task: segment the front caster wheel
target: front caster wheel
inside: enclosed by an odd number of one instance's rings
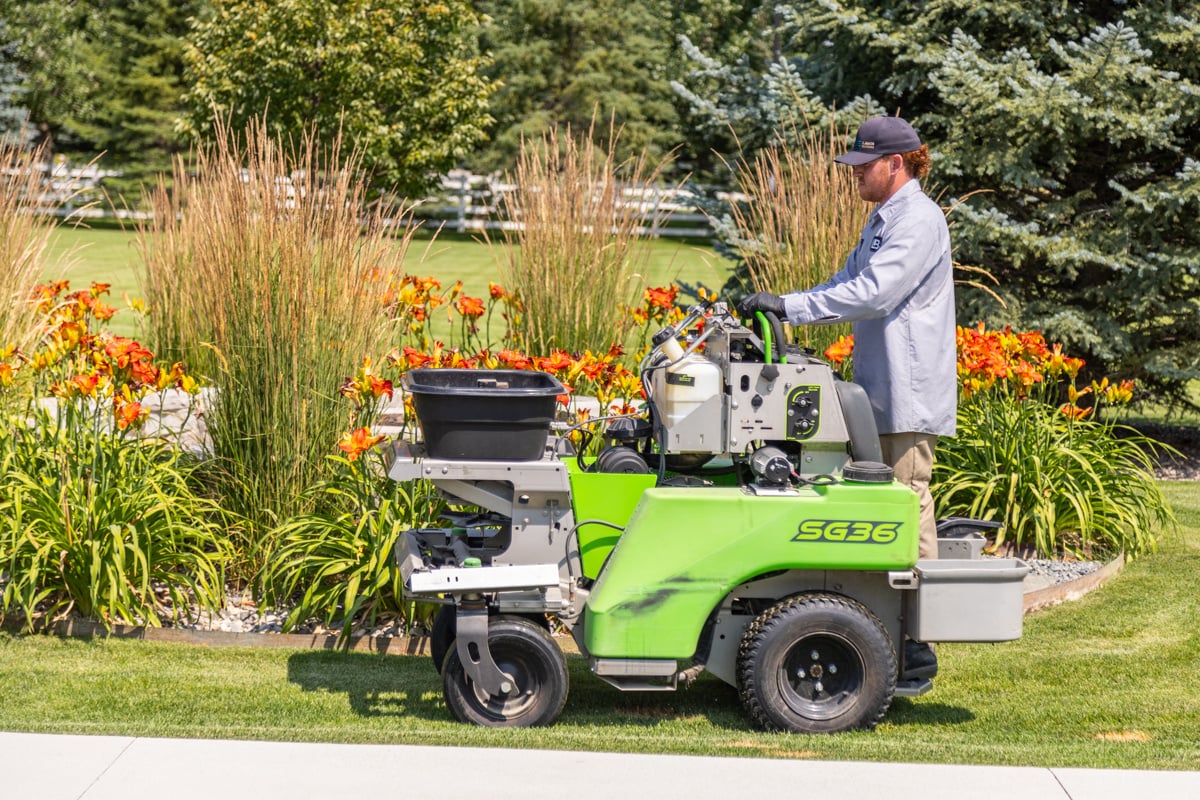
[[[862,605],[846,597],[829,594],[813,594],[790,598],[767,610],[748,626],[739,648],[737,673],[742,701],[753,719],[765,729],[801,733],[828,733],[873,728],[885,714],[894,695],[897,665],[890,637],[877,618]]]
[[[488,647],[498,668],[512,679],[515,688],[507,695],[491,696],[478,687],[466,674],[456,648],[451,647],[446,655],[442,671],[446,704],[458,721],[489,727],[532,727],[553,724],[565,706],[568,690],[568,677],[565,659],[557,644],[545,629],[533,622],[519,617],[498,616],[491,619],[488,626]]]

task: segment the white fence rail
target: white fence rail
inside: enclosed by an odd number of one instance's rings
[[[518,228],[521,222],[506,218],[503,196],[516,188],[497,175],[485,176],[459,170],[442,176],[438,190],[417,205],[413,217],[422,224],[460,233]],[[43,189],[35,204],[47,213],[62,216],[146,218],[150,212],[124,209],[112,210],[102,199],[101,183],[106,178],[120,175],[118,171],[100,169],[95,163],[76,168],[64,161],[50,165],[41,164],[34,167],[43,173]],[[653,238],[668,237],[704,238],[712,235],[713,231],[707,216],[699,211],[694,194],[684,188],[655,188],[645,191],[629,187],[624,192],[625,202],[638,205],[644,223],[637,234]]]
[[[517,187],[495,175],[485,176],[459,170],[451,172],[440,180],[441,192],[419,205],[415,217],[441,225],[446,229],[461,233],[489,230],[511,229],[519,226],[520,222],[506,218],[503,196]],[[642,190],[631,187],[624,191],[625,202],[638,206],[645,224],[638,231],[639,235],[655,238],[666,237],[687,237],[700,238],[713,235],[708,217],[697,209],[695,195],[686,189],[672,188],[657,188]]]

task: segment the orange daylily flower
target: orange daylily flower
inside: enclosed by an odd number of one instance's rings
[[[496,354],[500,363],[511,369],[526,370],[534,369],[534,360],[520,352],[508,349],[503,349]]]
[[[140,359],[130,364],[131,377],[138,383],[144,385],[157,385],[159,370],[151,361]]]
[[[539,369],[549,372],[559,372],[567,369],[572,365],[572,360],[570,354],[562,350],[554,349],[549,357],[541,358],[535,358],[535,363]]]
[[[78,374],[72,377],[69,382],[79,394],[85,397],[89,397],[93,395],[100,384],[100,375],[93,373],[88,375],[84,375]]]
[[[130,402],[114,402],[114,412],[116,423],[119,429],[123,431],[132,426],[136,427],[149,416],[149,411],[136,401]]]
[[[483,316],[485,312],[485,307],[482,299],[465,295],[459,298],[455,304],[456,310],[465,317],[475,319]]]
[[[1071,419],[1078,420],[1083,419],[1091,414],[1093,408],[1087,407],[1082,407],[1069,403],[1061,405],[1058,411]]]
[[[368,375],[368,389],[374,398],[385,396],[390,400],[393,396],[394,388],[392,381],[380,378],[374,375]]]
[[[83,340],[86,330],[85,326],[81,323],[76,321],[65,321],[58,326],[53,335],[56,345],[65,350],[73,349],[80,344]]]
[[[169,370],[160,370],[156,384],[159,392],[171,386],[181,389],[185,370],[183,362],[174,362]]]
[[[849,336],[840,336],[837,341],[832,344],[823,352],[826,359],[836,366],[840,366],[843,362],[853,354],[854,342],[854,338],[852,334]]]
[[[422,353],[410,346],[405,346],[402,351],[402,355],[398,357],[394,363],[399,367],[403,361],[403,366],[409,369],[423,367],[429,364],[434,360],[431,356]]]
[[[1024,361],[1019,361],[1015,365],[1012,371],[1015,379],[1020,387],[1024,390],[1028,390],[1033,384],[1042,382],[1043,378],[1041,374],[1034,365]]]
[[[1105,399],[1108,403],[1115,405],[1123,405],[1132,401],[1135,382],[1132,380],[1123,380],[1118,384],[1107,387],[1104,393]]]
[[[354,461],[361,455],[383,441],[386,437],[382,435],[372,435],[368,427],[361,427],[343,435],[337,446],[346,453],[350,461]]]
[[[114,360],[119,368],[127,368],[135,361],[152,358],[152,354],[144,348],[135,340],[115,335],[105,347],[105,354]]]
[[[674,307],[676,297],[680,288],[673,285],[668,287],[655,287],[647,288],[644,294],[647,305],[652,308],[657,308],[668,310]]]

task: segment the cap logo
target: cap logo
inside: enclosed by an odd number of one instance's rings
[[[857,138],[853,149],[856,151],[871,150],[875,149],[875,141],[865,141],[861,138]]]

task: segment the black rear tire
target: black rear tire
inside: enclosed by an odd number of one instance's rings
[[[447,653],[453,647],[456,634],[456,607],[452,605],[444,605],[439,608],[432,622],[429,639],[430,655],[436,670],[440,673],[442,669]]]
[[[565,658],[549,632],[534,622],[520,617],[496,616],[489,621],[488,644],[492,657],[499,669],[513,679],[517,689],[513,694],[499,697],[490,696],[477,687],[466,674],[455,647],[447,652],[442,670],[445,700],[451,713],[459,721],[487,727],[532,727],[550,725],[557,719],[566,703],[568,691],[568,676]]]
[[[810,594],[787,599],[764,612],[749,625],[739,647],[737,671],[742,702],[755,722],[767,730],[801,733],[829,733],[872,728],[884,717],[894,695],[897,669],[896,654],[890,637],[878,619],[860,603],[842,596],[830,594]]]

